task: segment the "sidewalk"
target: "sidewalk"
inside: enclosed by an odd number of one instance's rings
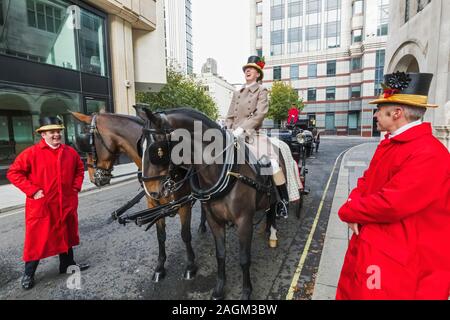
[[[0,186],[0,214],[9,211],[17,209],[24,207],[25,201],[25,195],[17,188],[11,184],[10,184]],[[137,167],[133,162],[128,164],[118,165],[114,167],[113,175],[117,176],[125,174],[133,173],[138,171]],[[85,171],[85,175],[83,183],[81,192],[89,191],[93,189],[98,189],[95,185],[90,182],[89,176],[87,171]],[[111,180],[111,184],[117,184],[117,183],[133,179],[136,179],[137,175],[133,174],[131,175]]]
[[[332,205],[319,268],[316,279],[312,300],[334,300],[338,281],[351,233],[347,227],[347,225],[340,220],[337,213],[342,204],[347,200],[349,192],[356,186],[357,180],[361,176],[368,166],[378,144],[378,142],[367,143],[354,147],[345,154],[342,160],[335,192]]]

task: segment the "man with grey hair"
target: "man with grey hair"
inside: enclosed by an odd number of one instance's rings
[[[385,138],[379,145],[367,170],[358,181],[357,186],[350,194],[348,200],[339,210],[340,219],[347,223],[354,233],[348,247],[336,294],[336,299],[448,299],[450,292],[450,251],[448,245],[450,238],[450,153],[432,134],[432,129],[430,123],[423,123],[422,119],[427,109],[438,107],[428,103],[428,92],[433,74],[397,73],[385,75],[384,94],[370,104],[377,104],[378,109],[374,116],[377,122],[377,130],[387,131]]]

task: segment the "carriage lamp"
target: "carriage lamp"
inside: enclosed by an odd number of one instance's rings
[[[302,133],[298,133],[300,134],[297,134],[296,138],[298,143],[303,144],[305,143],[305,141],[304,137]]]

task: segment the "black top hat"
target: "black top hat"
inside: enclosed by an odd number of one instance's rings
[[[60,130],[64,129],[64,124],[63,126],[62,120],[57,117],[44,117],[39,119],[40,128],[39,128],[35,131],[38,133],[45,131],[54,130]]]
[[[264,75],[263,69],[265,65],[265,63],[264,58],[260,58],[259,56],[250,56],[248,59],[247,64],[243,66],[243,70],[244,72],[246,68],[250,67],[254,68],[259,72],[260,76],[257,80],[260,81],[263,79]]]
[[[411,73],[398,72],[391,74],[386,74],[384,78],[385,82],[382,85],[384,92],[379,98],[368,103],[373,104],[402,104],[416,107],[437,108],[437,105],[428,104],[428,95],[431,83],[433,78],[433,74],[427,73]]]

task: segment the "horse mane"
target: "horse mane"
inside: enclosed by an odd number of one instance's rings
[[[170,109],[158,112],[160,113],[171,114],[177,113],[178,114],[184,114],[202,122],[211,128],[222,129],[220,125],[211,119],[205,114],[195,109],[190,108],[186,107],[180,107],[178,108]]]
[[[141,118],[133,116],[121,114],[113,113],[106,113],[108,112],[104,113],[98,114],[101,115],[117,117],[125,119],[130,120],[142,126],[142,125],[146,124],[144,122]]]

